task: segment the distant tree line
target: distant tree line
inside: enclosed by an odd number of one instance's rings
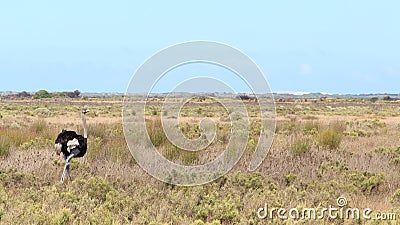
[[[257,101],[257,98],[253,95],[243,94],[239,94],[237,97],[237,98],[242,100],[243,101]]]
[[[55,93],[55,96],[60,97],[78,98],[80,97],[81,92],[78,90],[76,90],[72,92],[59,92]]]
[[[397,97],[392,97],[388,95],[387,95],[383,97],[382,100],[387,101],[397,101],[400,99]],[[379,98],[377,97],[372,97],[370,100],[370,101],[375,102],[379,100]]]
[[[80,98],[81,92],[78,90],[76,90],[72,92],[55,92],[51,93],[46,90],[38,90],[37,92],[33,93],[31,93],[24,91],[14,94],[12,94],[5,96],[5,98],[16,99],[22,99],[26,98],[35,99],[54,98],[63,98],[61,97],[70,98]]]

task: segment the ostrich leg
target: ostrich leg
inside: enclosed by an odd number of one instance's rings
[[[70,167],[69,163],[66,161],[66,163],[64,167],[63,173],[61,179],[61,183],[64,183],[65,172],[66,174],[67,170],[69,174]],[[67,158],[68,157],[64,156],[64,159],[67,160]]]
[[[74,155],[75,154],[72,154],[67,158],[65,155],[64,158],[66,162],[63,173],[61,179],[61,183],[65,183],[64,182],[65,173],[67,172],[69,180],[70,181],[72,181],[72,179],[70,171],[70,161]]]

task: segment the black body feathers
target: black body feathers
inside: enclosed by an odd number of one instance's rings
[[[72,153],[68,151],[67,143],[72,140],[75,139],[77,139],[79,143],[80,144],[76,147],[79,151],[79,154],[73,156],[75,157],[75,158],[84,156],[86,152],[87,148],[87,139],[82,136],[83,135],[79,135],[74,131],[70,131],[62,130],[62,131],[57,137],[55,141],[56,145],[58,143],[62,145],[61,149],[61,153],[62,151],[64,155],[68,157],[68,156]]]

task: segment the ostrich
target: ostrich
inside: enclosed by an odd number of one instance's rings
[[[90,111],[84,107],[82,114],[82,120],[84,131],[84,135],[79,135],[74,131],[68,131],[63,129],[61,133],[57,137],[55,141],[55,148],[58,154],[63,153],[65,161],[66,161],[63,173],[61,178],[61,182],[64,183],[65,172],[67,171],[68,175],[70,181],[72,181],[70,170],[70,159],[75,158],[83,157],[87,150],[87,134],[86,113]]]

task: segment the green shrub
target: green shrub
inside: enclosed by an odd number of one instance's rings
[[[181,131],[187,138],[192,139],[196,139],[200,137],[201,133],[199,124],[195,123],[191,123],[185,122],[179,124],[179,128]]]
[[[286,175],[285,178],[286,185],[289,186],[294,183],[294,182],[297,178],[297,175],[295,174],[289,173],[291,174]]]
[[[294,155],[299,155],[309,151],[310,150],[312,145],[312,141],[307,137],[303,137],[299,138],[294,138],[290,144],[289,149],[290,152]]]
[[[49,98],[53,97],[45,90],[40,90],[36,92],[34,98],[36,99]]]
[[[321,124],[319,122],[313,121],[308,121],[304,124],[304,128],[303,129],[305,134],[308,135],[313,135],[318,133],[321,127]]]
[[[348,136],[358,137],[362,137],[371,136],[371,133],[368,132],[362,129],[354,129],[356,130],[352,130],[346,134],[350,135]]]
[[[38,108],[33,111],[33,115],[36,115],[37,117],[44,118],[51,117],[53,115],[51,111],[49,109],[45,108]]]
[[[262,174],[258,172],[253,172],[255,173],[235,173],[230,179],[230,180],[234,186],[242,188],[248,191],[249,190],[256,190],[262,188],[264,184],[267,184],[267,188],[269,188],[269,190],[274,190],[277,188],[275,184],[271,181],[265,179]]]
[[[31,140],[24,142],[19,146],[20,148],[25,150],[34,149],[39,149],[47,147],[45,146],[50,146],[55,142],[51,141],[53,140],[45,139],[39,136]]]
[[[353,182],[354,186],[358,187],[362,192],[370,194],[374,190],[384,183],[385,179],[385,177],[383,173],[372,173],[367,171],[359,172],[357,170],[357,172],[350,174],[349,175],[350,180]]]
[[[390,163],[396,165],[400,164],[400,146],[396,146],[398,147],[387,148],[383,147],[378,147],[373,150],[373,152],[379,154],[383,154],[385,157],[390,159]]]
[[[326,129],[320,132],[317,138],[317,143],[319,147],[325,147],[332,150],[336,149],[339,147],[343,137],[343,133],[345,129],[342,125],[342,124],[337,123],[332,125],[331,125]]]

